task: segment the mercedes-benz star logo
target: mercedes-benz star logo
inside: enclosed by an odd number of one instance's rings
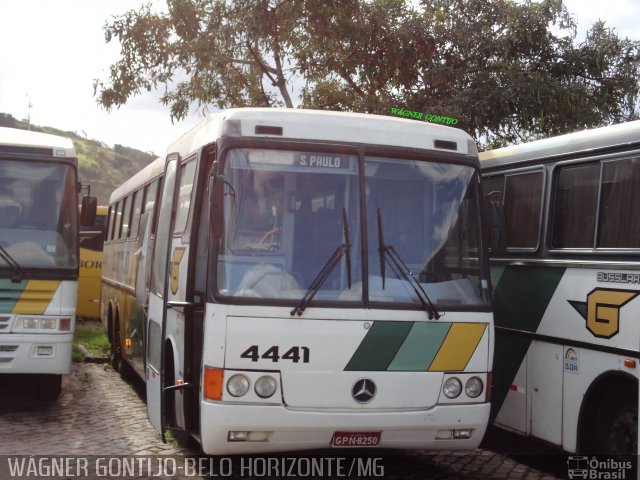
[[[372,380],[365,378],[356,381],[352,388],[352,395],[355,401],[359,403],[364,404],[368,403],[375,397],[376,393],[376,385]]]

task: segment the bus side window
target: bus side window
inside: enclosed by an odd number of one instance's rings
[[[114,240],[118,238],[116,232],[119,227],[119,220],[121,216],[119,210],[120,202],[116,202],[115,206],[113,206],[112,213],[112,217],[111,221],[110,228],[109,240]]]
[[[155,206],[159,201],[158,196],[162,190],[163,180],[163,176],[159,176],[157,180],[154,180],[150,186],[151,187],[148,194],[146,202],[145,211],[150,212],[151,229],[151,236],[155,236],[157,228],[157,223],[158,215],[156,211]]]
[[[506,176],[504,209],[503,207],[505,231],[505,247],[512,248],[537,249],[539,239],[544,175],[542,171],[537,171]]]
[[[193,160],[182,165],[180,171],[180,180],[176,218],[174,228],[174,234],[176,234],[184,232],[186,227],[192,198],[194,180],[197,162]]]
[[[133,209],[131,218],[130,227],[127,237],[134,239],[138,237],[139,221],[140,221],[142,200],[143,193],[142,190],[139,190],[133,193],[134,196]]]
[[[123,226],[126,226],[127,222],[125,218],[125,212],[127,208],[127,203],[128,198],[124,198],[122,201],[121,207],[117,221],[116,230],[117,234],[116,239],[123,239]]]
[[[131,214],[132,206],[134,199],[135,194],[128,196],[125,200],[125,207],[123,213],[123,223],[120,238],[125,240],[129,235],[129,231],[131,223]]]
[[[580,165],[572,165],[558,168],[555,183],[555,202],[553,206],[552,248],[593,248],[598,192],[599,188],[601,163],[600,162]]]
[[[148,228],[149,230],[149,237],[147,245],[147,251],[142,254],[146,259],[145,275],[144,284],[147,290],[149,288],[151,276],[150,275],[151,270],[150,266],[151,256],[150,254],[153,249],[153,241],[151,238],[154,234],[154,225],[153,227],[157,190],[159,181],[157,178],[144,187],[144,198],[142,211],[147,217],[147,228],[140,234],[145,235]]]
[[[597,247],[604,248],[640,248],[640,227],[638,221],[628,221],[633,219],[640,208],[640,158],[634,158],[617,161],[605,162],[603,166],[603,181],[601,187],[600,221],[598,231],[598,242]]]
[[[502,213],[502,205],[504,190],[505,177],[501,175],[493,177],[486,177],[482,179],[482,188],[483,192],[485,213],[485,222],[486,236],[489,240],[489,244],[490,250],[494,253],[501,251],[503,240],[504,225]]]

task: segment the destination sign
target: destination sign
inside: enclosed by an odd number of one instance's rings
[[[319,153],[301,152],[295,154],[295,164],[301,166],[325,168],[338,169],[348,169],[350,166],[350,159],[348,155],[343,155],[327,153]]]

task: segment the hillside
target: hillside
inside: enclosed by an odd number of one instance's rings
[[[32,130],[71,138],[78,154],[79,172],[79,182],[91,185],[91,194],[97,196],[99,205],[105,205],[108,201],[109,195],[118,185],[155,159],[154,155],[121,145],[116,145],[112,148],[99,141],[85,138],[73,132],[64,131],[51,127],[32,125]],[[27,122],[18,120],[9,114],[0,113],[0,126],[14,128],[27,129]]]

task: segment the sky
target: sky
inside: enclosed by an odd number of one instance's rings
[[[160,92],[147,92],[129,100],[125,106],[108,112],[97,104],[93,91],[94,79],[108,79],[108,67],[118,59],[119,49],[117,42],[105,43],[103,25],[113,17],[141,4],[141,0],[0,0],[0,112],[10,114],[19,119],[25,119],[30,115],[32,123],[74,132],[103,142],[110,146],[117,144],[159,154],[163,153],[168,145],[194,125],[202,117],[198,111],[192,112],[186,120],[174,123],[170,120],[169,109],[159,103]],[[640,40],[640,31],[636,28],[640,18],[640,0],[565,0],[565,5],[578,22],[578,36],[583,36],[587,28],[597,19],[603,19],[622,36]],[[157,4],[163,5],[162,0],[153,0]]]

